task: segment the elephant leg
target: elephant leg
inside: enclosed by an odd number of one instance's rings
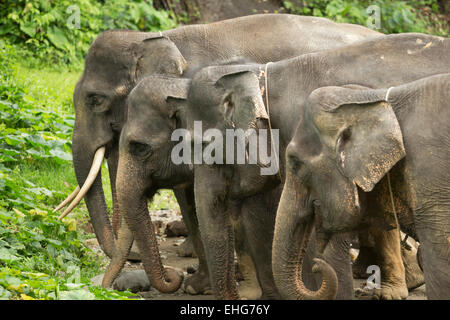
[[[241,214],[251,258],[255,266],[258,279],[262,292],[261,299],[280,299],[279,293],[274,281],[272,269],[272,248],[273,236],[276,212],[276,208],[272,208],[265,205],[264,195],[258,195],[245,200],[242,206]]]
[[[213,292],[217,299],[239,299],[236,283],[234,260],[234,236],[232,224],[226,201],[227,180],[221,170],[211,166],[200,165],[195,167],[195,182],[194,186],[197,215],[201,237],[204,247],[207,261],[211,284]]]
[[[193,295],[200,294],[207,294],[211,292],[211,288],[209,279],[207,263],[203,246],[200,236],[198,223],[195,211],[195,203],[192,185],[191,187],[180,189],[174,187],[174,193],[180,207],[184,222],[188,230],[188,235],[193,246],[194,251],[199,260],[199,266],[197,270],[193,275],[186,279],[183,285],[186,292]]]
[[[260,286],[258,280],[256,273],[256,269],[252,259],[249,253],[250,251],[247,241],[244,227],[242,221],[242,219],[239,214],[233,221],[233,225],[235,237],[235,248],[239,270],[244,280],[240,282],[238,287],[240,299],[254,300],[258,299],[262,296],[262,291]]]
[[[336,298],[338,300],[352,300],[354,297],[354,292],[350,252],[350,234],[346,233],[340,233],[338,234],[334,234],[330,239],[323,254],[324,260],[332,266],[336,273],[338,278],[338,290]]]
[[[448,206],[443,206],[440,208],[435,208],[425,213],[420,212],[415,214],[415,218],[420,245],[420,258],[423,269],[426,287],[426,294],[428,299],[435,300],[450,300],[450,278],[449,274],[450,266],[450,226],[448,214],[450,212]]]
[[[408,238],[407,243],[408,248],[402,245],[402,258],[405,269],[406,285],[407,283],[408,290],[412,290],[424,284],[425,283],[424,278],[423,272],[420,267],[417,260],[418,253],[417,246],[411,238]],[[404,238],[404,234],[402,234],[402,238]]]
[[[380,264],[381,276],[381,289],[375,292],[376,296],[382,299],[395,300],[406,299],[408,296],[408,291],[405,278],[405,269],[401,254],[401,247],[398,228],[387,231],[374,227],[373,227],[368,230],[373,237],[375,242],[375,248],[378,254],[378,260]]]

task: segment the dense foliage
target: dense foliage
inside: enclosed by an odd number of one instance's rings
[[[188,23],[190,19],[178,11],[178,19],[172,11],[158,10],[154,8],[152,0],[75,0],[61,0],[55,1],[41,0],[0,1],[0,37],[21,47],[21,53],[29,64],[39,65],[43,63],[50,65],[55,63],[66,64],[80,68],[80,63],[96,36],[104,30],[115,29],[127,29],[149,31],[156,31],[173,28],[178,20]],[[438,0],[407,0],[403,1],[383,0],[289,0],[280,2],[289,13],[326,17],[339,22],[355,23],[367,26],[372,11],[366,11],[369,6],[378,6],[380,10],[380,31],[386,33],[413,32],[422,32],[449,36],[449,26],[445,19],[440,19]],[[190,0],[182,0],[188,9]],[[172,8],[171,5],[161,7],[160,1],[156,1],[159,7]]]
[[[56,1],[42,0],[31,1],[27,0],[0,1],[0,37],[7,38],[9,42],[20,45],[26,58],[35,62],[44,61],[49,64],[56,63],[68,63],[81,62],[91,43],[101,31],[112,29],[125,29],[155,31],[173,28],[175,24],[167,12],[154,9],[151,1],[139,0],[141,1],[113,0],[100,1],[94,0],[60,0]]]
[[[65,223],[57,220],[57,214],[52,212],[46,203],[54,204],[55,199],[60,199],[65,194],[35,184],[16,172],[21,165],[32,166],[45,161],[60,166],[71,161],[70,144],[73,121],[73,116],[62,116],[54,112],[39,108],[40,101],[35,101],[26,88],[15,78],[13,67],[15,52],[13,48],[0,44],[5,57],[0,62],[0,299],[125,299],[133,294],[116,292],[98,287],[87,287],[90,277],[98,273],[101,266],[97,256],[84,245],[86,235],[79,230],[75,219],[66,219]]]
[[[394,33],[412,32],[427,33],[445,36],[449,35],[449,26],[446,20],[439,17],[439,5],[437,0],[408,0],[404,1],[384,0],[332,0],[330,1],[318,0],[294,1],[283,1],[283,5],[289,12],[304,15],[310,15],[329,18],[337,22],[352,23],[370,27],[387,34]],[[379,12],[380,22],[378,26],[372,27],[375,22],[374,6],[379,7]]]

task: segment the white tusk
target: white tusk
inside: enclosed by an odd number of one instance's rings
[[[65,206],[71,201],[72,201],[79,192],[80,191],[80,187],[78,185],[73,192],[62,202],[52,211],[55,212],[59,210]]]
[[[96,178],[100,170],[101,166],[104,156],[106,148],[103,146],[96,151],[89,174],[79,192],[75,198],[66,210],[60,215],[58,219],[60,220],[70,213],[73,209],[82,199],[89,190]]]

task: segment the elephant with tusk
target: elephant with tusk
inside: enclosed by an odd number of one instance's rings
[[[338,24],[322,18],[272,14],[237,18],[204,25],[191,25],[157,33],[150,33],[118,30],[104,32],[94,41],[86,57],[85,70],[74,91],[75,121],[72,149],[76,176],[81,190],[63,215],[68,213],[78,200],[84,196],[95,233],[101,247],[112,260],[112,268],[118,272],[125,261],[134,236],[140,252],[153,251],[152,259],[142,258],[149,272],[155,272],[151,264],[157,267],[158,276],[152,278],[157,289],[165,292],[177,289],[177,285],[167,285],[171,282],[179,284],[181,279],[170,279],[163,272],[156,250],[154,233],[141,233],[142,227],[151,225],[149,216],[140,221],[142,225],[136,223],[133,215],[128,213],[131,209],[118,205],[116,182],[119,159],[119,137],[126,120],[126,97],[141,79],[150,75],[168,75],[181,78],[191,77],[202,66],[250,62],[263,63],[275,61],[305,53],[337,47],[367,38],[383,36],[379,33],[357,25]],[[202,279],[194,282],[205,285],[208,272],[198,231],[192,183],[166,186],[173,188],[193,242],[200,265],[197,276]],[[91,167],[97,164],[103,151],[108,163],[114,210],[111,225],[102,187],[100,171]],[[124,209],[124,223],[120,223],[121,213]],[[144,206],[141,202],[138,208],[143,210]],[[200,286],[195,292],[203,291]],[[121,237],[119,226],[123,229]],[[118,248],[117,242],[122,243]]]

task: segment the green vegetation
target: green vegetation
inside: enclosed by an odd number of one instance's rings
[[[414,32],[434,34],[444,36],[449,36],[449,25],[442,14],[440,16],[438,0],[411,0],[405,1],[383,0],[333,0],[329,1],[319,0],[297,1],[283,1],[284,7],[291,13],[329,18],[337,22],[358,24],[370,27],[374,22],[373,18],[374,16],[373,10],[367,10],[371,6],[377,6],[380,10],[380,22],[378,31],[388,34],[393,33]]]
[[[128,292],[121,293],[99,287],[88,287],[91,277],[99,273],[105,262],[85,246],[84,242],[88,237],[79,227],[77,222],[82,214],[86,218],[86,212],[79,209],[75,214],[78,219],[68,218],[63,222],[57,220],[58,214],[51,212],[52,207],[65,197],[67,193],[76,183],[71,163],[71,137],[74,118],[72,117],[71,96],[74,84],[80,74],[62,72],[33,70],[16,64],[16,53],[13,47],[2,44],[3,58],[0,63],[0,299],[126,299],[134,295]]]
[[[18,45],[22,50],[21,54],[26,60],[28,65],[38,66],[43,62],[48,65],[70,63],[72,68],[79,67],[91,43],[102,31],[112,29],[124,29],[156,31],[175,27],[175,23],[166,11],[154,9],[151,1],[108,0],[104,1],[90,0],[60,0],[56,1],[40,0],[35,1],[17,0],[15,1],[1,1],[0,6],[0,18],[2,22],[0,26],[0,37],[6,38],[9,43]]]

